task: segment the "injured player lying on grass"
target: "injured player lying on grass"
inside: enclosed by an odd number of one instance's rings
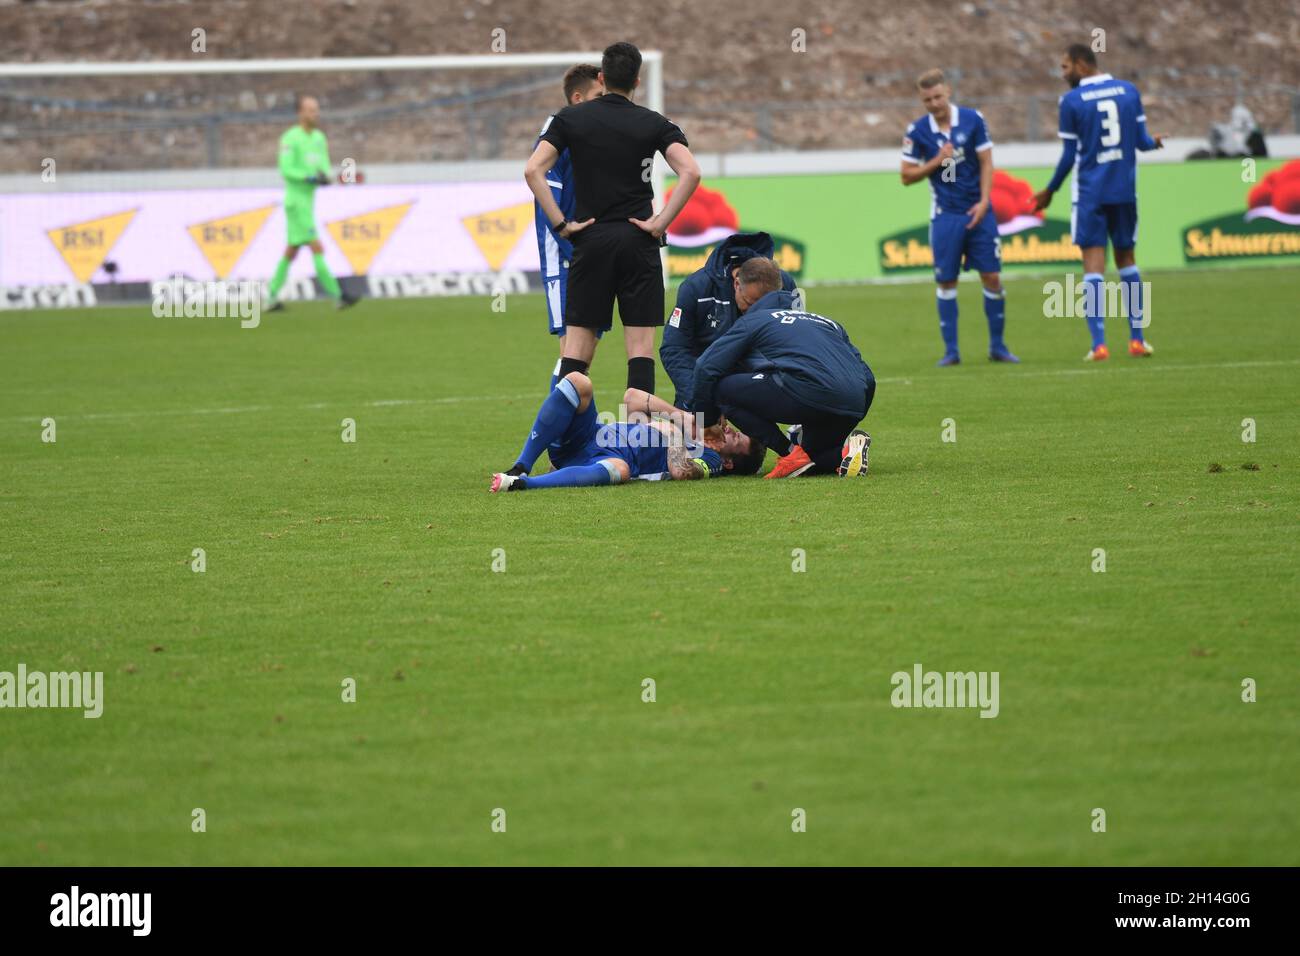
[[[629,416],[643,420],[602,424],[596,410],[591,380],[584,374],[574,371],[561,380],[543,403],[515,464],[509,471],[492,475],[491,492],[618,484],[634,478],[689,480],[722,475],[754,475],[761,467],[767,448],[727,425],[697,438],[693,416],[642,390],[628,388],[623,400]],[[548,451],[555,471],[538,475],[529,475],[543,451]]]

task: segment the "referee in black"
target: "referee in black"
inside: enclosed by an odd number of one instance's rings
[[[643,58],[635,45],[620,41],[604,50],[600,76],[606,91],[602,97],[561,109],[550,121],[526,166],[525,179],[556,233],[573,243],[565,311],[566,337],[558,379],[574,371],[586,373],[594,355],[599,332],[612,328],[613,305],[617,299],[628,357],[627,386],[654,393],[655,329],[664,324],[664,286],[660,250],[666,230],[701,181],[700,171],[681,129],[660,114],[631,102]],[[565,221],[546,182],[548,172],[566,147],[572,160],[576,205],[576,221]],[[679,180],[668,203],[657,215],[653,214],[651,172],[655,152],[660,152]]]

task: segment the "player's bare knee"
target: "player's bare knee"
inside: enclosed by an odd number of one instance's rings
[[[593,386],[590,378],[586,374],[574,371],[567,374],[565,378],[575,389],[579,398],[579,411],[584,411],[590,403],[594,394]]]
[[[631,477],[630,472],[630,468],[626,462],[621,459],[615,458],[610,458],[600,461],[609,473],[611,484],[620,484],[629,481]]]

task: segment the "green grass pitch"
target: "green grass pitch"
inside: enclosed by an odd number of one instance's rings
[[[543,395],[555,351],[539,296],[512,297],[501,314],[485,299],[366,302],[344,315],[311,303],[242,331],[235,320],[154,318],[146,309],[0,314],[0,669],[104,671],[106,704],[98,721],[69,710],[0,710],[0,864],[1295,864],[1300,862],[1300,658],[1297,271],[1277,269],[1152,275],[1154,359],[1130,360],[1114,320],[1110,363],[1086,368],[1083,320],[1043,318],[1041,279],[1009,282],[1008,340],[1023,366],[989,366],[977,286],[961,286],[963,367],[939,370],[932,289],[926,285],[810,289],[809,306],[844,323],[881,380],[867,426],[875,438],[869,479],[721,480],[490,496],[489,473],[509,466]],[[918,664],[937,671],[998,671],[1001,713],[892,708],[890,675]],[[600,406],[614,407],[625,379],[620,333],[613,333],[593,366]],[[55,418],[57,442],[41,442],[43,418]],[[341,441],[342,419],[356,419],[356,443]],[[192,549],[206,550],[206,572],[191,571]],[[1258,702],[1242,702],[1243,679],[1256,681]],[[193,809],[206,811],[206,833],[191,832]],[[1257,442],[1242,443],[1244,418],[1256,421]],[[806,833],[791,832],[794,809],[806,811]],[[1105,809],[1106,833],[1093,833],[1093,808]],[[356,680],[356,703],[341,700],[344,679]],[[642,702],[643,679],[656,681],[656,702]],[[506,833],[492,832],[494,809],[506,811]],[[940,441],[949,417],[958,441]]]

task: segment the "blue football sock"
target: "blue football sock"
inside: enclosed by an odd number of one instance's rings
[[[1143,297],[1143,290],[1139,268],[1135,265],[1120,269],[1119,274],[1125,285],[1125,297],[1130,329],[1130,338],[1139,341],[1144,341],[1143,328],[1146,324],[1145,303]]]
[[[1083,276],[1084,304],[1085,316],[1092,340],[1093,349],[1105,344],[1104,314],[1105,308],[1103,278],[1102,274],[1088,273]]]
[[[525,477],[523,486],[524,490],[547,488],[592,486],[610,484],[612,479],[612,472],[605,464],[598,462],[593,464],[565,467],[545,474]]]
[[[985,288],[983,292],[984,309],[989,329],[990,351],[1005,351],[1006,347],[1003,339],[1005,323],[1005,288],[994,294]]]
[[[566,379],[558,384],[543,401],[529,435],[517,460],[517,465],[530,472],[537,459],[550,444],[561,440],[575,417],[580,399],[573,384]]]
[[[949,290],[939,288],[936,292],[940,327],[946,354],[958,354],[958,340],[957,331],[958,313],[957,292],[956,288]]]

